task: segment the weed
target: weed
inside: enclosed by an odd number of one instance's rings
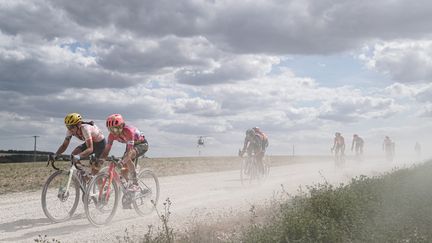
[[[47,236],[48,235],[38,235],[38,238],[34,239],[35,242],[42,243],[60,243],[60,241],[53,238],[52,239],[48,239]]]

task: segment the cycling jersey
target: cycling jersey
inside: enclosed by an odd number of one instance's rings
[[[93,142],[99,142],[103,140],[104,139],[104,135],[96,125],[85,124],[81,124],[81,125],[78,130],[77,128],[75,135],[72,131],[68,130],[67,129],[66,135],[66,139],[70,140],[72,136],[74,136],[83,141],[85,141],[91,138]]]
[[[358,137],[354,138],[352,143],[352,147],[354,147],[354,145],[357,147],[362,147],[364,143],[364,140],[362,138]]]
[[[341,136],[337,137],[335,137],[334,142],[334,143],[336,147],[340,147],[345,146],[344,138]]]
[[[126,145],[127,149],[128,149],[132,148],[135,144],[139,144],[145,142],[145,137],[138,129],[134,127],[129,125],[125,125],[123,128],[122,133],[118,135],[115,135],[111,133],[109,134],[108,139],[107,146],[111,147],[113,143],[114,140],[119,142],[122,143],[126,143]]]

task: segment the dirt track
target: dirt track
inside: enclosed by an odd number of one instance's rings
[[[293,193],[302,185],[309,185],[326,180],[331,183],[345,182],[351,178],[361,174],[368,175],[376,175],[398,166],[410,165],[403,163],[387,163],[380,161],[371,161],[360,164],[348,161],[344,169],[336,169],[332,162],[314,162],[273,167],[270,173],[270,178],[261,185],[246,187],[241,186],[238,171],[231,171],[163,177],[159,178],[161,185],[161,195],[158,209],[162,209],[162,203],[168,196],[172,202],[171,211],[171,223],[180,228],[196,211],[213,213],[231,211],[247,211],[252,204],[260,204],[273,196],[275,192],[280,190],[282,183],[286,191]],[[27,193],[13,193],[0,196],[0,242],[32,242],[40,235],[48,235],[48,239],[54,238],[63,242],[107,242],[116,240],[116,236],[123,237],[126,228],[136,234],[144,234],[147,230],[147,224],[159,224],[158,217],[154,214],[144,217],[138,217],[134,211],[119,209],[111,224],[104,227],[96,228],[90,225],[85,216],[81,201],[74,219],[67,222],[55,224],[50,222],[41,211],[40,192],[29,192]]]

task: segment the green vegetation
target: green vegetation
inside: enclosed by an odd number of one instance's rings
[[[292,196],[284,192],[281,198],[275,199],[264,209],[251,208],[248,220],[241,216],[230,220],[235,222],[220,222],[212,227],[203,222],[185,232],[167,230],[168,223],[163,221],[164,230],[160,229],[155,238],[151,238],[148,234],[139,241],[152,242],[275,242],[432,242],[432,186],[432,161],[422,165],[396,171],[380,176],[371,178],[364,176],[353,179],[349,184],[336,186],[326,183],[308,187],[306,191],[299,191],[298,195]],[[164,231],[169,233],[165,234],[167,241],[160,241]],[[225,225],[223,233],[221,230],[221,225]]]
[[[245,242],[395,242],[432,242],[432,186],[432,161],[423,165],[407,169],[398,170],[380,177],[368,178],[363,176],[352,180],[348,185],[341,185],[337,187],[327,184],[323,184],[308,188],[308,192],[302,192],[288,201],[279,202],[272,205],[277,209],[270,214],[265,223],[252,225],[244,231],[241,238]]]

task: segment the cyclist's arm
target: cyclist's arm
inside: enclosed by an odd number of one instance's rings
[[[66,136],[62,144],[58,149],[56,153],[58,155],[62,154],[67,148],[70,142],[71,136],[67,136],[67,138]]]
[[[87,149],[78,154],[81,157],[86,157],[91,154],[93,153],[93,142],[91,136],[90,138],[86,140]]]
[[[134,148],[135,140],[135,132],[131,130],[127,129],[126,128],[123,132],[124,135],[127,141],[126,142],[126,150],[122,160],[123,165],[124,164],[126,164],[130,162],[134,159],[135,153],[132,152],[135,152]]]
[[[123,164],[125,164],[134,159],[134,153],[133,155],[134,147],[134,140],[130,140],[132,141],[127,141],[126,146],[126,151],[124,155],[122,160]]]
[[[244,143],[244,145],[241,151],[242,151],[243,154],[246,150],[248,143],[249,142],[247,138],[245,138]]]
[[[336,146],[337,142],[337,138],[335,138],[334,141],[333,147],[330,149],[334,150]]]
[[[112,146],[113,142],[113,138],[111,134],[108,136],[108,140],[105,147],[103,152],[101,153],[100,157],[101,159],[105,159],[107,158]]]
[[[92,153],[93,153],[93,142],[92,133],[89,127],[87,126],[80,128],[84,137],[86,145],[87,148],[83,151],[81,151],[78,155],[81,157],[86,157]]]

